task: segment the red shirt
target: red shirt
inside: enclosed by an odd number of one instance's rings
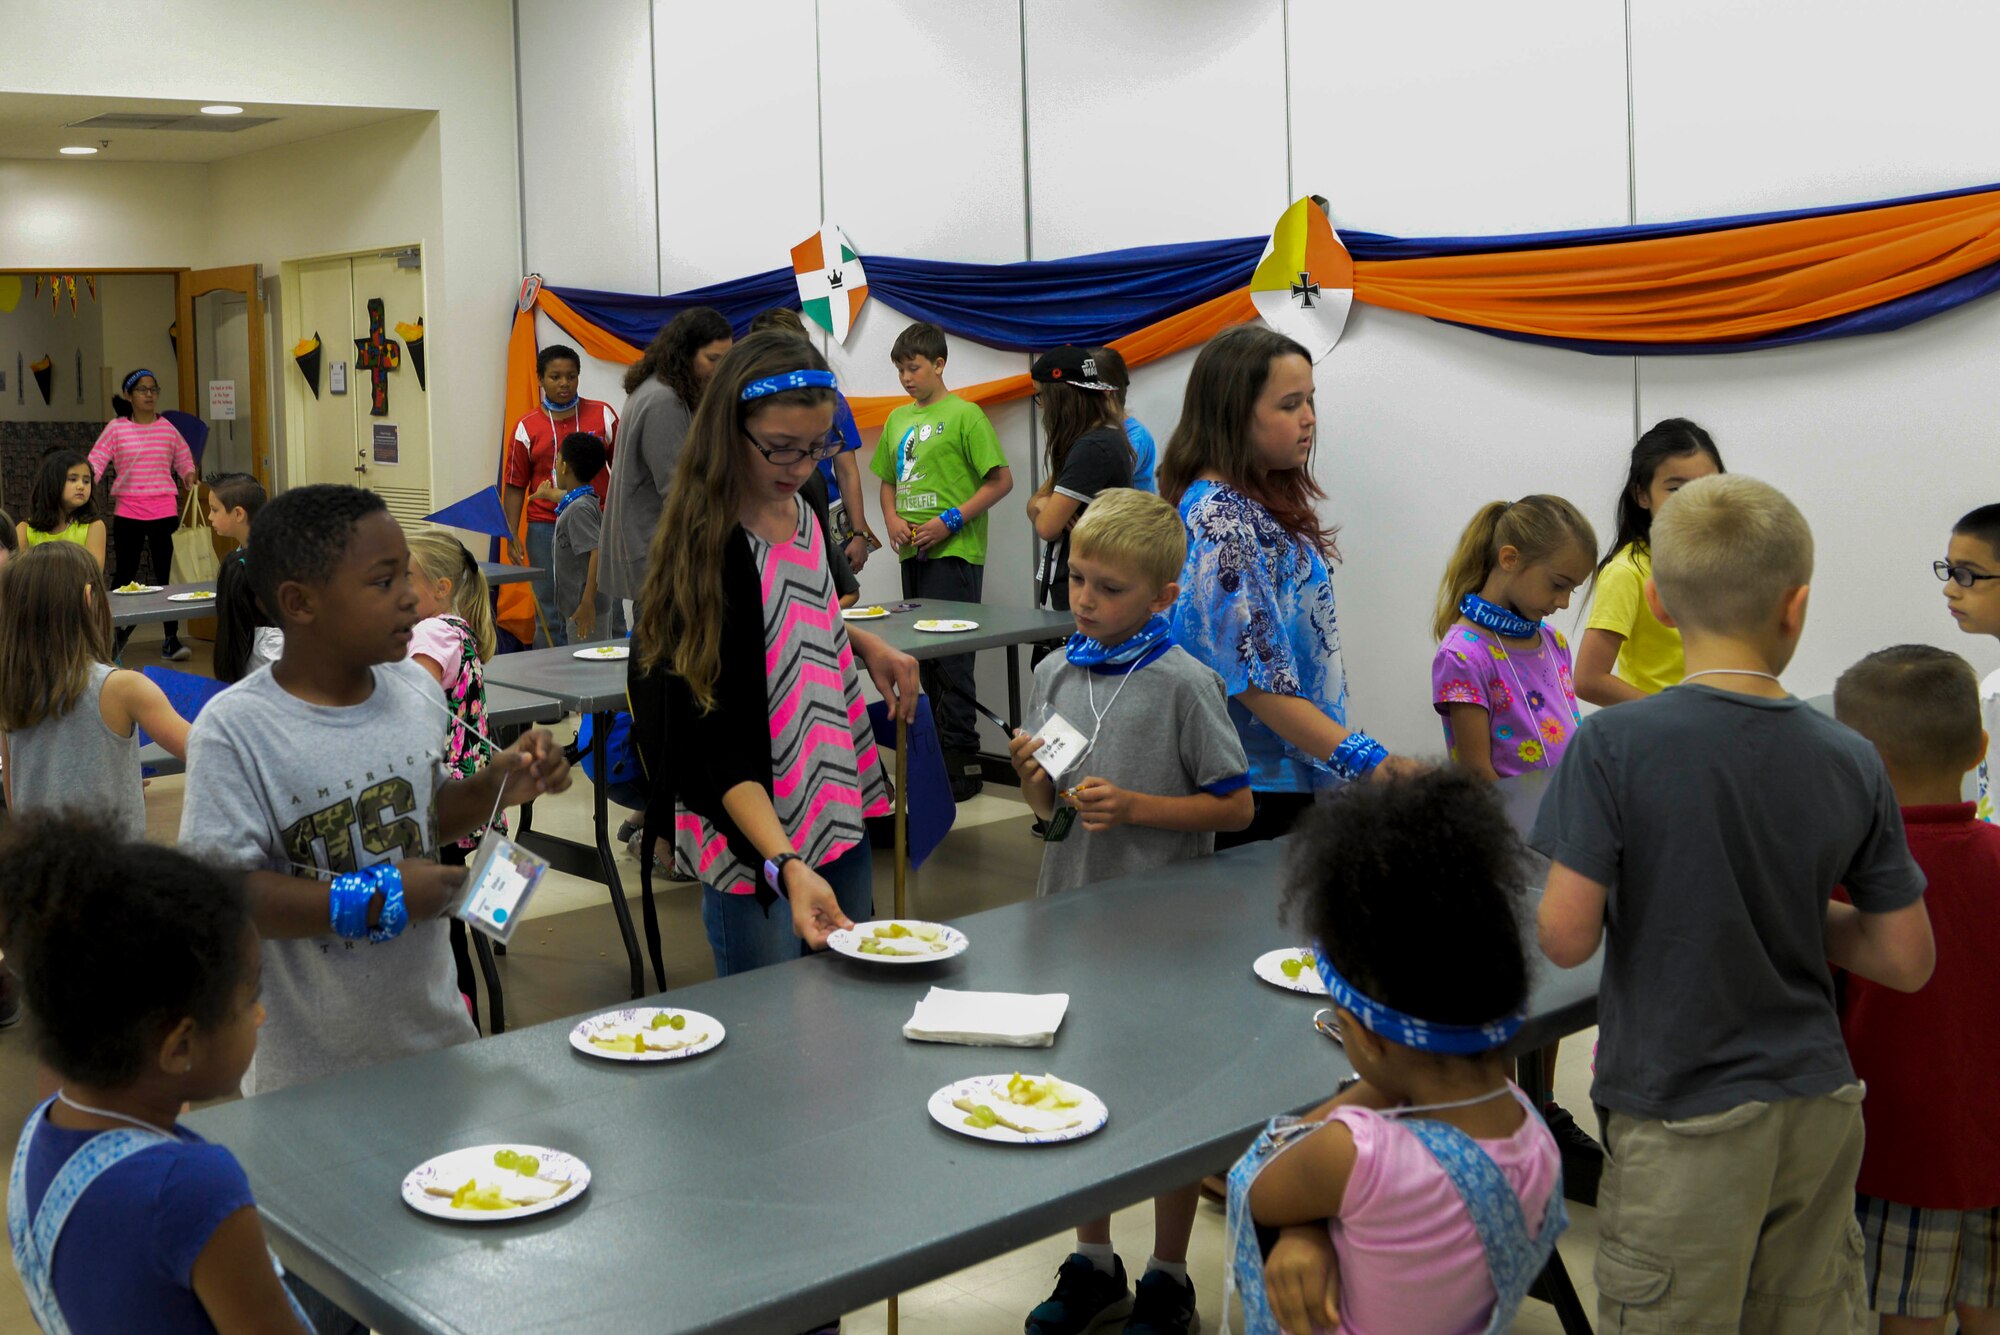
[[[553,417],[539,406],[523,416],[515,425],[506,453],[504,480],[507,486],[519,487],[530,493],[553,477],[555,456],[561,439],[576,430],[596,434],[605,444],[605,467],[591,483],[601,503],[606,498],[619,418],[608,403],[580,398],[576,402],[574,416]],[[530,522],[555,522],[555,503],[529,497],[526,514]]]
[[[1924,899],[1936,944],[1936,968],[1927,986],[1915,993],[1901,993],[1850,974],[1846,976],[1841,1022],[1854,1067],[1868,1087],[1863,1109],[1867,1143],[1856,1189],[1867,1195],[1919,1208],[1964,1210],[2000,1207],[2000,828],[1977,820],[1973,803],[1902,807],[1910,851],[1929,881]]]

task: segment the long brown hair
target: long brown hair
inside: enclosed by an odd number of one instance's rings
[[[1282,528],[1329,559],[1338,559],[1336,528],[1321,521],[1315,506],[1326,497],[1313,475],[1310,457],[1304,466],[1259,475],[1252,456],[1249,434],[1257,404],[1276,359],[1293,355],[1312,360],[1305,346],[1261,324],[1247,323],[1223,331],[1204,346],[1189,374],[1181,416],[1159,461],[1160,493],[1177,506],[1193,481],[1206,470],[1218,473],[1229,486],[1258,500]]]
[[[91,664],[112,662],[112,628],[108,592],[100,565],[81,544],[51,541],[29,549],[0,568],[0,731],[13,732],[68,715],[81,702],[89,684]]]
[[[1536,493],[1514,502],[1492,501],[1481,507],[1463,532],[1441,582],[1432,626],[1434,638],[1441,642],[1459,617],[1458,605],[1465,595],[1482,590],[1498,562],[1501,547],[1513,546],[1527,566],[1549,561],[1575,546],[1594,558],[1597,543],[1593,527],[1574,505],[1561,497]]]
[[[750,419],[770,407],[831,405],[835,391],[820,387],[783,390],[745,403],[740,394],[753,381],[802,369],[827,370],[827,362],[810,343],[789,334],[772,331],[749,334],[721,360],[696,411],[652,541],[647,576],[636,605],[636,653],[640,672],[665,669],[682,678],[704,712],[714,707],[724,609],[723,570],[726,547],[737,530],[743,498],[744,427]]]
[[[478,658],[481,664],[491,660],[497,648],[497,638],[488,583],[476,560],[458,539],[440,529],[409,534],[407,539],[412,561],[431,581],[450,580],[452,585],[450,614],[463,619],[472,631]]]
[[[698,407],[703,389],[693,370],[694,358],[702,347],[732,337],[732,330],[726,318],[713,308],[693,307],[681,312],[661,328],[636,362],[626,372],[622,387],[628,395],[655,376],[672,388],[691,413]]]
[[[1036,391],[1045,446],[1045,458],[1049,478],[1060,476],[1070,450],[1081,436],[1094,429],[1111,428],[1124,437],[1124,430],[1115,395],[1103,391],[1084,389],[1066,382],[1037,383]],[[1127,439],[1125,448],[1135,464],[1136,458]]]

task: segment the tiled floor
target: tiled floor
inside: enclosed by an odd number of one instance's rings
[[[604,887],[556,873],[539,892],[501,965],[510,1027],[524,1027],[626,999],[626,966]],[[1039,849],[1029,836],[1027,811],[1007,789],[991,789],[961,809],[953,832],[909,887],[912,912],[922,912],[930,895],[938,895],[936,914],[957,917],[1032,895]],[[1070,1243],[1066,1235],[1038,1242],[916,1289],[900,1298],[900,1330],[915,1335],[1015,1335],[1027,1311],[1045,1296]],[[656,883],[670,988],[713,976],[693,886]],[[0,1034],[0,1146],[11,1146],[35,1097],[35,1068],[24,1026]],[[1221,1212],[1204,1207],[1197,1221],[1189,1262],[1205,1325],[1213,1331],[1218,1321],[1224,1240]],[[1596,1238],[1594,1210],[1571,1206],[1572,1224],[1560,1247],[1587,1309],[1594,1312],[1595,1293],[1590,1281]],[[536,828],[590,842],[592,804],[581,782],[571,793],[537,804]],[[1151,1249],[1151,1210],[1142,1202],[1114,1217],[1114,1238],[1134,1278]],[[1571,1110],[1587,1110],[1589,1033],[1565,1044],[1557,1075],[1558,1094]],[[177,835],[183,779],[156,780],[147,791],[148,836],[167,843]],[[0,1335],[34,1330],[11,1265],[0,1283]],[[1559,1330],[1549,1307],[1530,1300],[1512,1329],[1523,1333]],[[845,1321],[848,1335],[873,1335],[886,1329],[885,1305],[876,1304]],[[125,656],[128,667],[156,662],[157,632],[142,631]],[[638,864],[621,850],[621,868],[627,888],[636,896]],[[180,667],[206,672],[206,646],[197,646],[197,660]],[[888,861],[878,858],[878,885],[889,885]],[[558,725],[558,736],[568,738],[574,725]]]

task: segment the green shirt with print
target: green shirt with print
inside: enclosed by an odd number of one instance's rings
[[[896,510],[913,529],[971,498],[991,471],[1008,465],[991,422],[979,407],[948,392],[926,407],[910,403],[893,411],[884,425],[871,462],[871,470],[880,480],[896,485]],[[987,548],[987,514],[969,519],[958,533],[929,550],[932,557],[959,557],[975,565],[984,565]],[[914,556],[914,547],[898,554],[904,561]]]

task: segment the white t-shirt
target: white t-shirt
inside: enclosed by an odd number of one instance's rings
[[[1988,735],[1988,751],[1977,771],[1977,792],[1978,814],[1981,820],[1995,822],[1995,802],[1991,789],[1994,776],[2000,774],[2000,671],[1995,671],[1982,681],[1980,693],[1982,720]]]

